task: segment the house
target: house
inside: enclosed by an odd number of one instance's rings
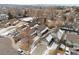
[[[70,27],[63,27],[59,29],[66,31],[64,32],[67,32],[77,34],[79,34],[79,31],[77,27],[76,29],[73,25],[73,29],[72,27],[68,28]]]
[[[20,28],[24,26],[25,25],[26,27],[27,23],[23,22],[20,22],[15,25],[17,28]]]
[[[47,44],[49,46],[51,46],[53,43],[55,39],[50,33],[46,35],[43,39]]]
[[[6,14],[0,14],[0,20],[4,20],[8,19],[9,16]]]
[[[32,28],[37,28],[35,27],[39,26],[36,21],[36,20],[31,21],[33,22],[29,22],[29,26]]]
[[[48,27],[47,27],[43,25],[39,25],[39,27],[38,25],[36,29],[38,29],[36,31],[38,36],[42,36],[46,33],[48,32]]]
[[[32,22],[35,17],[27,17],[23,18],[20,18],[21,21],[28,22]]]
[[[64,33],[64,31],[60,29],[59,30],[56,34],[57,37],[60,41]]]
[[[9,26],[9,27],[1,29],[0,32],[0,36],[13,36],[17,34],[18,33],[15,26]]]
[[[50,33],[46,38],[47,41],[50,42],[52,38],[52,35]]]

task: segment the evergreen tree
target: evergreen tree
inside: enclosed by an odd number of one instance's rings
[[[10,12],[8,13],[9,19],[11,19],[13,18],[13,16]]]

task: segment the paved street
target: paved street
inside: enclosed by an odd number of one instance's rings
[[[17,55],[17,51],[16,50],[12,48],[10,39],[6,38],[4,38],[0,37],[0,55]]]

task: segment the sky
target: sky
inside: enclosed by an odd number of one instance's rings
[[[17,4],[24,5],[37,4],[79,4],[79,1],[77,0],[0,0],[0,4]]]

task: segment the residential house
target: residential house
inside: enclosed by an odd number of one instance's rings
[[[6,14],[0,14],[0,20],[7,20],[9,16]]]
[[[32,22],[35,17],[27,17],[23,18],[20,18],[21,21],[28,22]]]
[[[45,38],[44,40],[46,41],[48,45],[52,45],[55,39],[51,34],[48,34]]]
[[[9,37],[16,35],[18,33],[15,26],[9,26],[9,27],[1,29],[0,32],[0,36],[6,36],[4,37],[9,36],[11,36]]]
[[[59,29],[57,33],[56,34],[56,35],[59,41],[60,40],[61,40],[62,37],[65,31],[64,31],[60,29]]]
[[[48,27],[47,27],[43,25],[39,25],[39,27],[38,25],[36,29],[37,35],[41,37],[42,36],[48,32]]]

